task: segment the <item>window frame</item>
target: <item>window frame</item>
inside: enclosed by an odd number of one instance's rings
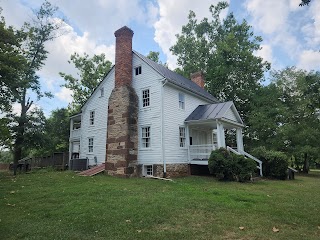
[[[142,89],[141,92],[141,104],[142,108],[146,108],[150,107],[151,103],[150,90],[150,88],[144,88],[146,89]],[[147,96],[147,98],[145,98],[145,94],[143,93],[146,91],[148,91]],[[148,104],[149,105],[144,105],[145,103],[145,99],[146,101]]]
[[[142,66],[138,66],[134,68],[135,77],[136,76],[143,74],[142,73]]]
[[[91,154],[93,153],[94,147],[94,138],[93,137],[89,137],[88,140],[88,153]]]
[[[181,92],[180,91],[178,95],[179,109],[184,110],[185,110],[185,94]]]
[[[179,147],[182,148],[186,148],[186,127],[184,126],[179,126]],[[184,131],[181,131],[182,130]],[[182,133],[184,134],[181,134]]]
[[[89,125],[92,126],[94,125],[95,119],[95,110],[91,110],[89,113]]]
[[[144,175],[147,176],[153,176],[153,165],[144,165]]]
[[[100,90],[100,96],[101,98],[104,97],[104,87],[101,87]]]
[[[151,126],[147,125],[149,126],[141,126],[141,148],[144,149],[150,149],[151,147]],[[148,130],[149,131],[144,131],[144,129]]]

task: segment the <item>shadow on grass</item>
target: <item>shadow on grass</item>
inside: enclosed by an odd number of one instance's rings
[[[312,169],[314,170],[310,170],[308,174],[304,173],[298,173],[297,176],[300,176],[314,178],[320,178],[320,169]]]

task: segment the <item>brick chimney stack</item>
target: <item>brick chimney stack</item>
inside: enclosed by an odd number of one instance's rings
[[[132,76],[132,39],[134,32],[129,28],[125,26],[114,32],[116,39],[115,62],[115,87],[119,87],[125,85],[131,86]]]
[[[202,88],[204,88],[205,80],[204,75],[202,71],[198,71],[198,72],[190,74],[190,77],[192,81]]]
[[[112,91],[108,101],[108,108],[106,154],[105,165],[106,173],[110,175],[126,177],[137,176],[138,133],[138,97],[134,89],[131,84],[133,71],[132,68],[132,43],[133,31],[125,26],[115,32],[116,41],[115,64],[115,87]]]

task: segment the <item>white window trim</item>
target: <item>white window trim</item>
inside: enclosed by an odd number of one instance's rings
[[[151,107],[151,92],[149,87],[141,89],[141,107],[142,109],[146,109]],[[143,106],[143,92],[147,90],[149,90],[149,105],[147,106]]]
[[[95,125],[95,121],[96,115],[95,110],[90,110],[89,113],[89,126],[94,126]],[[93,118],[91,117],[91,113],[93,113]],[[92,122],[94,123],[91,123]]]
[[[104,91],[104,87],[101,87],[100,90],[100,98],[103,98],[105,94]]]
[[[144,126],[140,126],[140,132],[141,130],[140,139],[140,150],[151,150],[152,146],[151,133],[152,130],[150,125],[142,125]],[[144,147],[143,144],[143,128],[148,128],[149,126],[149,147]]]
[[[153,175],[154,173],[153,165],[151,164],[144,164],[143,167],[143,172],[144,176],[155,176]],[[148,174],[148,167],[151,167],[151,174]]]
[[[179,109],[184,111],[186,108],[186,98],[184,93],[180,92],[178,94],[178,107]],[[183,101],[184,102],[180,101],[180,95],[184,96],[183,97]],[[180,107],[180,102],[183,103],[183,108]]]
[[[88,154],[94,154],[94,137],[88,137],[88,150]],[[90,143],[90,139],[92,139],[92,145],[89,145]],[[90,146],[92,146],[92,150],[90,153]]]
[[[183,149],[186,149],[186,140],[187,142],[186,137],[186,127],[184,125],[180,125],[179,128],[179,134],[178,132],[179,136],[179,147]],[[181,146],[181,141],[180,128],[183,128],[184,130],[184,146]]]
[[[134,76],[142,75],[142,66],[140,65],[136,66],[134,68]],[[137,69],[140,68],[140,73],[136,74],[136,69]]]

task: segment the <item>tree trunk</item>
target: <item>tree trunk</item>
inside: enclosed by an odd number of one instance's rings
[[[308,155],[306,152],[304,155],[304,160],[303,171],[304,173],[308,173],[309,171],[309,160]]]
[[[16,175],[17,173],[18,162],[22,157],[22,148],[24,140],[24,135],[26,119],[27,108],[25,105],[25,99],[23,100],[21,104],[21,114],[18,121],[18,125],[17,129],[15,142],[14,145],[14,160],[13,169],[14,173],[12,174]]]

